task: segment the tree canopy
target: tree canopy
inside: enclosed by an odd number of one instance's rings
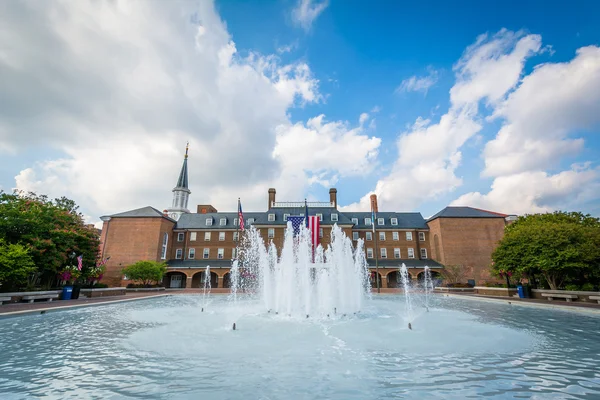
[[[566,281],[583,278],[589,281],[598,279],[600,266],[600,219],[577,212],[555,212],[543,214],[535,214],[519,217],[517,221],[506,228],[504,237],[492,255],[494,263],[493,270],[498,274],[510,274],[520,277],[529,277],[533,275],[540,275],[544,277],[551,289],[556,289],[562,286]]]
[[[126,275],[128,279],[141,282],[143,285],[147,286],[154,282],[159,283],[168,269],[164,262],[148,261],[139,261],[122,269],[125,276]]]
[[[81,255],[83,259],[82,278],[85,278],[86,272],[96,266],[99,247],[99,236],[97,232],[85,225],[83,215],[78,211],[78,207],[73,200],[63,197],[50,201],[47,196],[31,193],[15,192],[11,194],[0,191],[0,238],[3,242],[2,246],[20,245],[27,249],[29,255],[35,266],[32,282],[37,282],[45,286],[52,286],[59,273],[65,268],[69,266],[77,265],[76,257]]]

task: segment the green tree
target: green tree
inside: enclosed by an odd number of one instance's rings
[[[51,201],[46,196],[33,193],[14,192],[11,194],[0,191],[0,238],[11,244],[21,243],[30,249],[30,254],[36,266],[36,276],[41,279],[42,283],[49,286],[55,281],[58,272],[66,266],[77,262],[71,257],[83,255],[83,271],[96,267],[99,246],[99,236],[96,231],[87,227],[84,222],[83,215],[78,212],[78,206],[71,200],[64,197]]]
[[[533,275],[540,275],[544,277],[551,289],[556,289],[562,286],[566,279],[583,274],[591,276],[600,268],[600,219],[579,213],[555,212],[551,213],[527,215],[519,218],[516,222],[506,228],[505,235],[492,255],[494,272],[500,275],[505,275],[509,273],[518,277],[529,277]]]
[[[167,266],[164,262],[146,261],[139,261],[124,268],[122,272],[129,279],[140,282],[144,285],[147,286],[154,282],[159,283],[162,279],[167,270]]]
[[[20,288],[26,286],[28,280],[36,270],[36,268],[28,249],[24,246],[20,244],[8,244],[2,239],[0,239],[0,290],[4,291],[15,290]]]

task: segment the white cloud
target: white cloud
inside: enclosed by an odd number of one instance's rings
[[[419,117],[408,131],[400,134],[397,140],[398,157],[389,174],[378,181],[374,190],[366,194],[356,203],[348,205],[345,209],[369,210],[370,204],[369,194],[377,193],[381,209],[400,210],[412,209],[424,201],[454,190],[462,184],[462,179],[454,174],[462,159],[461,147],[481,130],[481,122],[478,113],[480,101],[496,102],[503,89],[505,93],[517,84],[525,59],[539,50],[540,44],[535,35],[525,36],[506,31],[502,31],[492,37],[486,36],[479,37],[474,45],[468,47],[454,68],[456,75],[456,82],[450,91],[451,103],[450,109],[433,125],[429,119]],[[500,86],[493,82],[493,88],[481,87],[489,82],[485,71],[489,69],[501,74],[505,71],[510,78],[505,78]]]
[[[291,107],[320,101],[319,84],[307,64],[300,62],[284,64],[275,55],[263,55],[251,52],[244,58],[240,54],[211,2],[130,2],[98,3],[84,0],[76,2],[17,2],[4,5],[0,18],[0,49],[0,143],[18,153],[32,142],[63,154],[61,158],[42,161],[20,172],[16,178],[16,187],[56,196],[67,195],[80,203],[85,214],[100,215],[148,205],[163,208],[171,203],[170,185],[174,185],[181,165],[185,141],[190,140],[190,173],[191,203],[211,203],[220,209],[235,210],[237,197],[245,198],[245,209],[264,209],[267,188],[282,180],[282,171],[289,171],[288,159],[297,155],[287,138],[296,137],[303,128],[313,147],[305,144],[303,150],[319,152],[316,143],[326,143],[333,156],[345,149],[351,151],[357,165],[365,167],[376,155],[379,139],[365,137],[360,128],[350,128],[341,122],[323,123],[322,116],[300,125],[290,123],[288,112]],[[302,194],[311,183],[325,183],[337,177],[362,173],[348,164],[337,166],[323,157],[316,165],[310,156],[293,162],[299,170],[292,189]],[[362,147],[356,151],[347,148],[346,142]]]
[[[429,68],[429,73],[425,76],[419,77],[415,75],[402,81],[400,85],[396,90],[396,92],[423,92],[425,95],[431,87],[437,83],[438,79],[438,72],[432,68]]]
[[[298,0],[296,7],[292,11],[292,18],[295,23],[300,26],[306,31],[309,31],[317,17],[326,9],[329,3],[328,0],[321,1],[307,0]]]

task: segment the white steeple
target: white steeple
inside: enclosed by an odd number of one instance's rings
[[[167,208],[168,216],[174,220],[178,220],[182,214],[191,212],[187,209],[188,205],[189,195],[191,192],[188,187],[188,172],[187,165],[189,142],[187,143],[184,160],[176,187],[172,190],[173,194],[173,199],[171,208]]]

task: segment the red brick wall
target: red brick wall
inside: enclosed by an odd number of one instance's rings
[[[432,239],[432,257],[444,265],[463,265],[467,270],[467,279],[475,279],[477,285],[490,281],[498,281],[490,274],[491,255],[504,235],[505,222],[503,218],[439,218],[428,223]],[[439,245],[436,249],[436,234],[438,238]]]
[[[110,256],[102,282],[112,286],[120,286],[126,283],[121,280],[121,269],[140,260],[148,260],[159,261],[162,244],[163,233],[169,233],[168,254],[173,242],[173,222],[164,218],[113,218],[103,224],[101,249],[105,258]]]

